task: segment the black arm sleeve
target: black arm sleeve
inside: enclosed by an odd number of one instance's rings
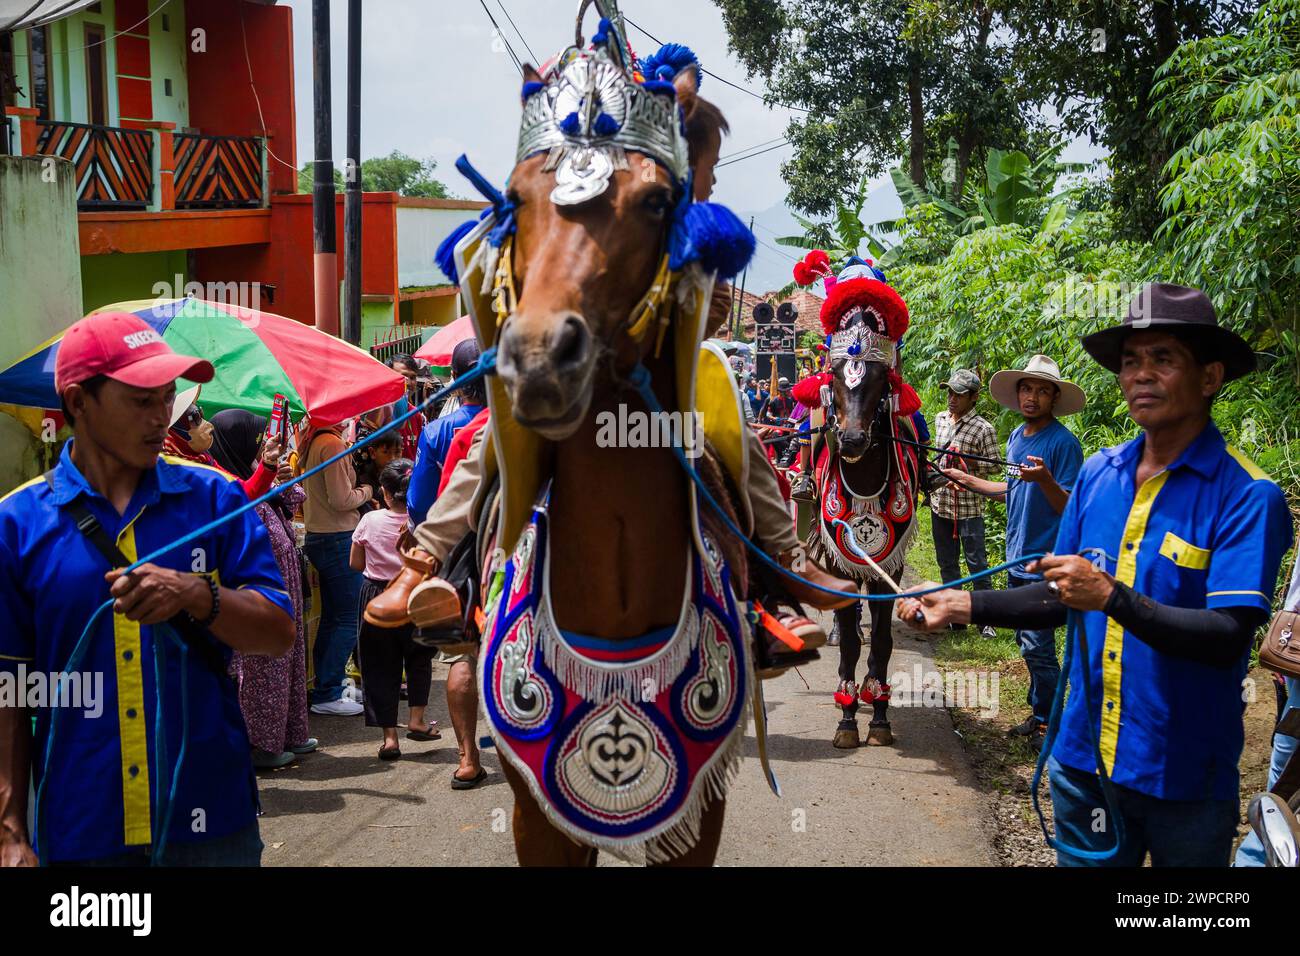
[[[1127,586],[1117,582],[1105,612],[1136,637],[1156,650],[1171,656],[1194,661],[1219,669],[1227,669],[1235,665],[1248,650],[1256,630],[1268,616],[1261,609],[1246,607],[1234,607],[1219,609],[1188,609],[1158,603]]]
[[[985,590],[971,592],[971,622],[981,626],[989,625],[1026,630],[1034,630],[1059,627],[1066,623],[1068,610],[1056,594],[1049,590],[1045,580],[1033,584],[1001,591]]]
[[[1158,603],[1117,581],[1105,613],[1137,638],[1162,653],[1227,670],[1241,659],[1267,615],[1257,608],[1187,609]],[[1066,622],[1068,610],[1048,588],[1046,581],[1033,584],[1004,591],[978,591],[971,594],[971,619],[974,624],[1023,629],[1057,628]]]

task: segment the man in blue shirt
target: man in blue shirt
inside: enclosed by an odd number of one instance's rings
[[[50,475],[24,484],[0,502],[0,680],[30,687],[33,677],[73,674],[81,683],[102,682],[105,704],[91,709],[74,699],[0,699],[0,866],[43,863],[143,865],[153,856],[164,865],[258,865],[261,853],[251,752],[234,683],[223,671],[232,651],[279,656],[291,649],[295,635],[292,606],[261,521],[252,510],[124,576],[103,554],[114,547],[131,562],[247,503],[237,479],[217,469],[159,456],[169,426],[178,377],[201,383],[214,377],[211,363],[175,354],[146,322],[125,312],[83,318],[65,334],[56,359],[56,384],[74,436]],[[26,832],[29,778],[37,786],[36,833]],[[111,596],[114,604],[84,633],[93,615]],[[182,745],[186,751],[180,774],[175,774]]]
[[[486,389],[481,379],[461,390],[461,405],[456,410],[427,424],[421,433],[414,469],[411,474],[407,501],[411,528],[422,523],[437,497],[444,463],[455,433],[474,418],[486,404]],[[468,372],[478,361],[480,352],[477,340],[469,339],[458,344],[452,352],[451,373],[453,380]]]
[[[1001,370],[990,379],[989,393],[1000,405],[1020,412],[1025,421],[1008,436],[1005,460],[1022,464],[1007,469],[1006,481],[994,482],[953,469],[943,469],[950,480],[989,495],[1007,496],[1006,561],[1014,561],[1026,554],[1050,551],[1056,540],[1060,519],[1083,462],[1081,443],[1057,418],[1083,411],[1086,399],[1081,388],[1061,378],[1057,363],[1046,355],[1033,355],[1023,370]],[[1045,731],[1060,675],[1054,628],[1016,630],[1017,642],[1029,672],[1030,682],[1027,699],[1032,713],[1009,733],[1030,738],[1036,746]],[[1022,568],[1008,570],[1008,587],[1021,587],[1034,581]]]
[[[1071,640],[1077,640],[1060,730],[1048,764],[1061,865],[1140,866],[1149,853],[1153,866],[1226,866],[1240,813],[1238,764],[1243,746],[1243,685],[1256,629],[1267,620],[1282,557],[1293,541],[1291,518],[1281,489],[1243,453],[1227,444],[1211,418],[1211,405],[1224,383],[1255,370],[1255,355],[1241,337],[1219,325],[1210,300],[1198,289],[1151,283],[1136,296],[1122,325],[1087,336],[1082,344],[1102,366],[1116,373],[1132,418],[1143,430],[1136,439],[1094,455],[1085,463],[1061,521],[1054,555],[1029,567],[1047,580],[1014,590],[971,593],[950,590],[899,602],[899,615],[933,629],[952,621],[1044,627],[1071,619]],[[1111,799],[1102,786],[1103,771],[1113,784]]]

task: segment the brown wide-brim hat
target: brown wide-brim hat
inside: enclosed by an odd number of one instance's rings
[[[1224,382],[1231,381],[1257,370],[1256,356],[1247,342],[1236,333],[1219,325],[1217,315],[1208,296],[1201,290],[1169,283],[1147,283],[1134,298],[1122,324],[1085,336],[1082,345],[1098,363],[1116,375],[1120,372],[1124,340],[1134,332],[1151,330],[1169,333],[1187,341],[1199,341],[1207,345],[1207,351],[1225,366]]]

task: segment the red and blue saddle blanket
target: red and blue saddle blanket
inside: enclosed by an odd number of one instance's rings
[[[703,808],[722,795],[740,762],[752,677],[747,616],[732,591],[728,569],[716,545],[704,534],[690,561],[679,623],[636,639],[602,639],[559,630],[549,600],[546,496],[544,492],[504,569],[504,576],[489,611],[479,666],[480,687],[490,731],[505,760],[522,775],[550,822],[576,841],[634,860],[643,852],[648,861],[671,858],[696,845]]]
[[[916,496],[919,483],[919,458],[914,447],[890,441],[891,467],[884,487],[876,489],[850,489],[843,479],[841,457],[824,449],[817,468],[821,495],[818,547],[811,548],[814,558],[826,560],[840,570],[859,580],[876,577],[867,562],[858,556],[847,542],[845,529],[834,522],[841,521],[851,527],[856,545],[887,573],[893,575],[902,567],[907,549],[916,530]],[[890,417],[896,435],[916,441],[916,431],[910,420]]]

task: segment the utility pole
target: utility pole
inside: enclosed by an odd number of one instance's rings
[[[739,296],[739,305],[736,316],[736,331],[732,339],[738,341],[742,338],[743,328],[744,294],[747,277],[748,262],[742,274],[742,279]],[[752,234],[754,223],[754,218],[752,215],[749,227]]]
[[[315,327],[336,337],[339,332],[338,287],[336,253],[335,193],[333,180],[330,69],[330,0],[313,0],[313,68],[315,153],[314,160],[313,205],[314,270]]]
[[[361,135],[361,41],[362,23],[361,0],[348,0],[347,117],[347,146],[344,223],[345,243],[345,265],[343,338],[351,344],[359,346],[361,337],[361,233],[362,218]]]

